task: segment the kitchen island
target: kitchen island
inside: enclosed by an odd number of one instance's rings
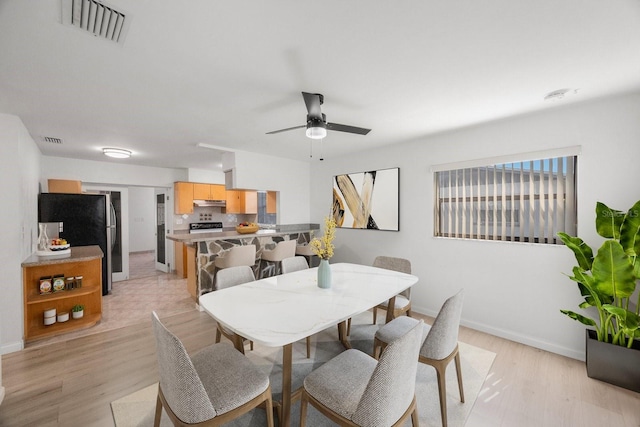
[[[215,290],[214,278],[215,274],[214,260],[235,246],[256,245],[256,261],[253,267],[254,275],[260,277],[260,265],[261,255],[264,249],[273,249],[278,242],[286,240],[295,240],[300,244],[307,244],[312,237],[313,231],[319,229],[319,224],[291,224],[262,229],[250,234],[242,234],[232,229],[224,229],[220,231],[204,233],[196,233],[190,234],[187,230],[167,235],[167,239],[187,245],[187,250],[194,254],[195,258],[188,258],[188,262],[196,265],[187,267],[187,278],[189,291],[197,302],[201,295]]]

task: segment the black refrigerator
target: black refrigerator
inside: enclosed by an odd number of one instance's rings
[[[102,294],[107,295],[111,290],[112,280],[111,257],[116,234],[116,222],[115,213],[108,194],[77,194],[55,193],[41,193],[38,198],[38,223],[61,223],[59,227],[59,237],[67,240],[71,247],[78,246],[99,245],[104,255],[102,259]]]

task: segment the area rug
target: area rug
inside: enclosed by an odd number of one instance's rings
[[[495,353],[464,343],[459,342],[461,358],[465,403],[460,403],[454,364],[452,363],[447,370],[447,394],[448,426],[453,427],[460,427],[464,426],[494,360]],[[306,375],[342,351],[343,347],[337,339],[337,327],[312,336],[312,350],[311,359],[306,359],[306,346],[303,340],[293,346],[292,390],[299,388]],[[116,427],[142,427],[153,426],[154,413],[157,394],[157,383],[110,403]],[[419,363],[416,384],[416,395],[421,426],[441,426],[437,381],[435,370],[430,366]],[[282,350],[264,347],[256,345],[254,351],[247,351],[247,356],[253,363],[270,376],[274,398],[279,401],[281,393]],[[374,335],[379,325],[371,325],[371,313],[364,313],[353,319],[350,340],[353,347],[369,354],[372,353]],[[262,409],[257,409],[226,425],[237,427],[254,427],[266,425],[265,413]],[[309,406],[307,417],[307,425],[311,427],[327,427],[335,425]],[[292,406],[291,423],[294,427],[299,425],[299,401]],[[171,426],[171,422],[163,411],[161,426]]]

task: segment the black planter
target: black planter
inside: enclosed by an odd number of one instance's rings
[[[596,379],[640,393],[640,342],[637,340],[634,341],[632,348],[628,348],[603,342],[598,341],[596,332],[592,330],[586,330],[586,359],[587,373],[588,377]]]

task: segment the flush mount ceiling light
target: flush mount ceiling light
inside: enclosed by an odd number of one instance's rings
[[[312,139],[321,139],[327,136],[326,124],[322,120],[314,119],[310,119],[307,124],[306,136]]]
[[[117,158],[128,158],[131,156],[132,152],[128,150],[124,149],[114,148],[103,148],[103,154],[110,157]]]

